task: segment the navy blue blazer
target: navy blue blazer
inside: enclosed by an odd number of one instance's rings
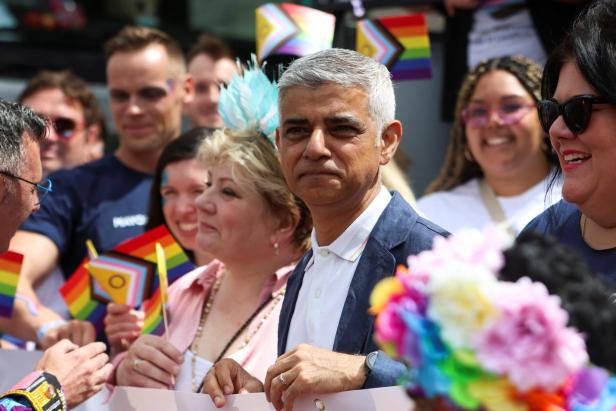
[[[361,354],[365,355],[378,349],[373,339],[374,317],[368,314],[369,297],[376,284],[385,277],[393,275],[397,266],[401,264],[406,265],[407,257],[432,247],[432,238],[437,235],[448,236],[446,231],[418,215],[398,193],[394,192],[391,200],[380,217],[371,233],[352,280],[342,312],[334,342],[333,351],[352,354]],[[310,249],[300,260],[288,282],[279,320],[278,337],[278,355],[282,355],[286,349],[289,328],[303,279],[306,266],[313,254]],[[389,358],[383,352],[379,352],[375,365],[364,386],[370,388],[394,385],[404,369],[404,365]]]

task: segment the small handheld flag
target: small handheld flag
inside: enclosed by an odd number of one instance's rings
[[[332,47],[335,25],[335,16],[312,8],[290,3],[283,3],[277,4],[269,3],[263,5],[256,9],[256,28],[257,58],[261,61],[271,55],[284,55],[303,56]]]
[[[103,321],[106,310],[106,305],[100,301],[112,301],[112,295],[95,282],[93,283],[86,265],[98,255],[92,244],[88,247],[90,259],[86,258],[60,290],[73,317],[77,319],[92,322],[100,333],[104,327]],[[168,230],[166,226],[162,225],[137,237],[130,239],[114,248],[114,252],[137,259],[143,264],[149,263],[155,267],[157,260],[155,244],[159,242],[164,249],[166,260],[168,282],[170,284],[194,268],[194,264],[190,261],[187,255]],[[150,280],[145,281],[147,292],[143,292],[144,298],[151,296],[148,304],[142,303],[147,316],[148,311],[153,309],[151,301],[155,300],[158,287],[158,276],[153,275]],[[120,279],[114,279],[114,285],[118,286],[115,281]],[[127,291],[127,296],[132,294]],[[157,327],[155,323],[153,330]],[[98,300],[93,296],[98,296]]]
[[[362,20],[357,23],[356,40],[356,50],[361,53],[378,61],[388,67],[394,80],[405,80],[428,79],[432,77],[431,53],[429,37],[425,17],[422,13]]]
[[[21,269],[23,261],[23,255],[12,251],[8,251],[0,255],[0,317],[11,317]]]

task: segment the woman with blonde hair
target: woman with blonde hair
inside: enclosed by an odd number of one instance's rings
[[[520,232],[528,222],[552,203],[559,200],[558,190],[554,190],[554,195],[546,195],[551,173],[557,165],[557,160],[546,138],[538,117],[536,106],[540,98],[541,68],[530,59],[520,56],[510,56],[491,59],[481,63],[468,74],[460,90],[457,101],[451,139],[444,164],[437,179],[428,187],[426,195],[418,201],[418,207],[430,220],[452,232],[465,228],[481,228],[489,223],[500,223],[512,233]]]
[[[275,148],[271,140],[277,121],[275,88],[259,69],[246,70],[243,77],[236,76],[221,97],[221,113],[225,119],[225,107],[236,112],[231,114],[236,120],[240,115],[250,120],[242,131],[218,130],[203,142],[199,151],[200,162],[205,166],[205,190],[196,200],[198,219],[197,248],[207,250],[215,259],[207,265],[199,268],[176,281],[169,289],[169,339],[145,334],[135,341],[126,352],[116,356],[115,382],[119,385],[197,391],[205,375],[213,363],[224,357],[232,358],[257,375],[264,377],[268,366],[275,361],[278,318],[286,283],[296,262],[309,246],[309,237],[312,225],[307,208],[287,188]],[[255,109],[248,115],[239,113],[245,101],[234,100],[235,91],[251,89]],[[266,88],[268,97],[264,102],[258,88]],[[235,103],[230,109],[228,98]]]

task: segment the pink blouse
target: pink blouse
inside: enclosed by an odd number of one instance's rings
[[[282,303],[281,298],[275,298],[285,291],[288,278],[292,274],[295,264],[291,264],[278,270],[264,286],[260,293],[260,302],[264,302],[270,295],[274,297],[253,320],[248,327],[246,335],[254,334],[246,346],[228,357],[236,361],[251,374],[263,381],[268,368],[274,363],[277,357],[277,335],[279,316]],[[169,319],[169,340],[179,351],[184,352],[189,348],[195,338],[201,317],[193,314],[201,313],[206,299],[217,278],[224,268],[224,263],[215,260],[205,266],[200,267],[186,274],[170,286],[168,307]],[[114,359],[113,363],[116,369],[126,356],[126,352],[118,354]]]

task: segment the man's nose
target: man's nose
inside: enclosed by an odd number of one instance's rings
[[[143,111],[142,104],[139,97],[135,95],[136,96],[130,96],[128,100],[127,108],[127,112],[131,114],[141,114]]]
[[[216,84],[210,87],[209,96],[210,101],[215,104],[218,104],[220,96],[220,86]]]
[[[331,153],[327,147],[325,139],[325,135],[321,129],[314,129],[308,141],[304,154],[307,158],[316,159],[326,156],[329,156]]]

